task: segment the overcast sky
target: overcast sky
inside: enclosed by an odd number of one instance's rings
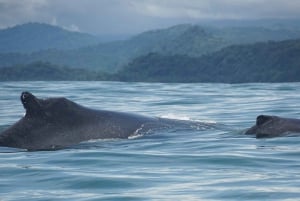
[[[181,23],[194,23],[202,20],[215,19],[243,19],[288,18],[300,18],[300,0],[0,0],[0,28],[4,28],[28,22],[43,22],[63,27],[71,30],[85,32],[95,34],[127,34],[136,33],[147,30],[169,26]]]

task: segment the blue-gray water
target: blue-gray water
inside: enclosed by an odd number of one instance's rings
[[[300,118],[300,83],[284,84],[160,84],[103,82],[0,82],[0,131],[22,118],[24,111],[19,98],[21,91],[29,91],[41,98],[63,96],[88,107],[137,113],[146,115],[198,121],[217,126],[191,129],[164,130],[148,135],[126,140],[103,140],[85,143],[71,148],[55,151],[47,151],[27,152],[23,150],[0,147],[0,201],[19,200],[131,200],[296,200],[300,200],[300,137],[282,137],[267,139],[256,139],[241,132],[255,123],[256,116],[260,114],[268,114]]]

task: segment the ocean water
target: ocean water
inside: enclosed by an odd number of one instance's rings
[[[29,91],[41,98],[63,96],[83,105],[96,109],[103,109],[128,112],[160,117],[164,117],[195,122],[202,122],[201,126],[194,128],[159,130],[148,135],[122,140],[115,139],[86,142],[69,148],[55,151],[42,151],[30,152],[23,150],[0,147],[0,201],[51,200],[73,200],[88,201],[105,200],[109,201],[122,200],[182,200],[186,201],[199,200],[300,200],[300,137],[282,137],[257,140],[254,136],[244,135],[243,131],[254,124],[256,116],[260,114],[276,115],[300,119],[300,83],[260,84],[179,84],[100,82],[0,82],[0,130],[7,128],[23,116],[24,110],[19,98],[22,91]]]

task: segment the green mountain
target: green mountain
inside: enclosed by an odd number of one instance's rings
[[[146,54],[152,52],[156,52],[165,55],[170,55],[181,54],[193,56],[197,56],[213,52],[222,48],[229,44],[221,37],[216,37],[214,34],[207,32],[207,30],[202,27],[197,25],[184,24],[171,27],[166,29],[162,29],[145,32],[134,37],[131,40],[125,41],[126,47],[129,47],[133,54],[137,55],[141,55]]]
[[[95,45],[100,42],[97,37],[87,34],[75,32],[68,31],[59,27],[46,24],[38,23],[26,23],[28,24],[19,25],[11,28],[5,29],[0,30],[0,53],[14,52],[18,52],[25,53],[43,50],[52,49],[63,49],[61,50],[73,49],[91,45]]]
[[[43,62],[37,62],[25,65],[19,65],[0,68],[0,81],[39,80],[103,80],[126,81],[155,82],[201,82],[236,83],[261,82],[300,82],[300,39],[295,40],[289,40],[278,42],[265,42],[248,45],[238,45],[230,46],[216,52],[198,57],[193,57],[185,55],[164,55],[157,53],[149,53],[146,55],[138,57],[116,73],[112,74],[103,73],[65,67]]]
[[[300,39],[297,40],[290,40],[278,42],[270,42],[258,43],[250,45],[241,45],[231,46],[209,55],[202,56],[198,58],[181,55],[166,56],[155,53],[153,53],[137,58],[130,63],[116,74],[114,79],[124,81],[160,82],[211,82],[234,83],[261,82],[300,82]]]
[[[38,61],[48,62],[62,66],[66,65],[75,68],[109,72],[115,72],[127,64],[133,59],[140,56],[155,52],[161,55],[186,55],[192,57],[197,57],[218,51],[225,47],[235,44],[244,44],[269,40],[283,40],[287,38],[291,39],[300,37],[300,30],[296,29],[255,27],[227,28],[229,27],[221,28],[204,27],[197,25],[179,25],[168,28],[150,31],[142,33],[127,40],[110,42],[82,48],[69,50],[57,50],[53,49],[40,51],[27,54],[21,53],[10,53],[0,54],[0,66],[9,66],[19,64],[27,64]]]
[[[299,26],[294,28],[282,26],[271,26],[263,27],[253,26],[251,27],[226,27],[220,28],[210,27],[206,28],[208,29],[217,37],[221,37],[225,40],[232,44],[247,44],[259,42],[270,41],[279,41],[291,39],[295,39],[300,38],[300,30]]]
[[[111,42],[83,48],[70,50],[55,50],[53,49],[36,52],[29,54],[12,53],[0,54],[0,66],[6,66],[20,64],[26,64],[38,61],[50,62],[54,64],[71,66],[75,68],[97,69],[109,72],[113,72],[134,58],[151,52],[157,52],[163,54],[188,54],[192,56],[197,56],[221,49],[228,44],[220,38],[217,38],[212,35],[207,33],[200,26],[186,25],[180,25],[170,28],[146,32],[138,35],[128,40]]]
[[[43,62],[36,62],[31,64],[23,65],[19,65],[8,67],[0,67],[0,81],[49,81],[70,80],[91,80],[96,78],[95,74],[81,69],[72,69],[67,67],[63,67]]]

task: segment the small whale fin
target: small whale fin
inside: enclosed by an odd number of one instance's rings
[[[260,126],[272,120],[273,118],[273,116],[263,115],[259,115],[256,120],[256,126]]]
[[[44,113],[41,106],[39,101],[34,95],[29,92],[22,92],[21,96],[20,97],[22,103],[24,108],[25,108],[26,112],[25,116],[28,115],[26,116],[31,115],[29,116],[43,115]]]

